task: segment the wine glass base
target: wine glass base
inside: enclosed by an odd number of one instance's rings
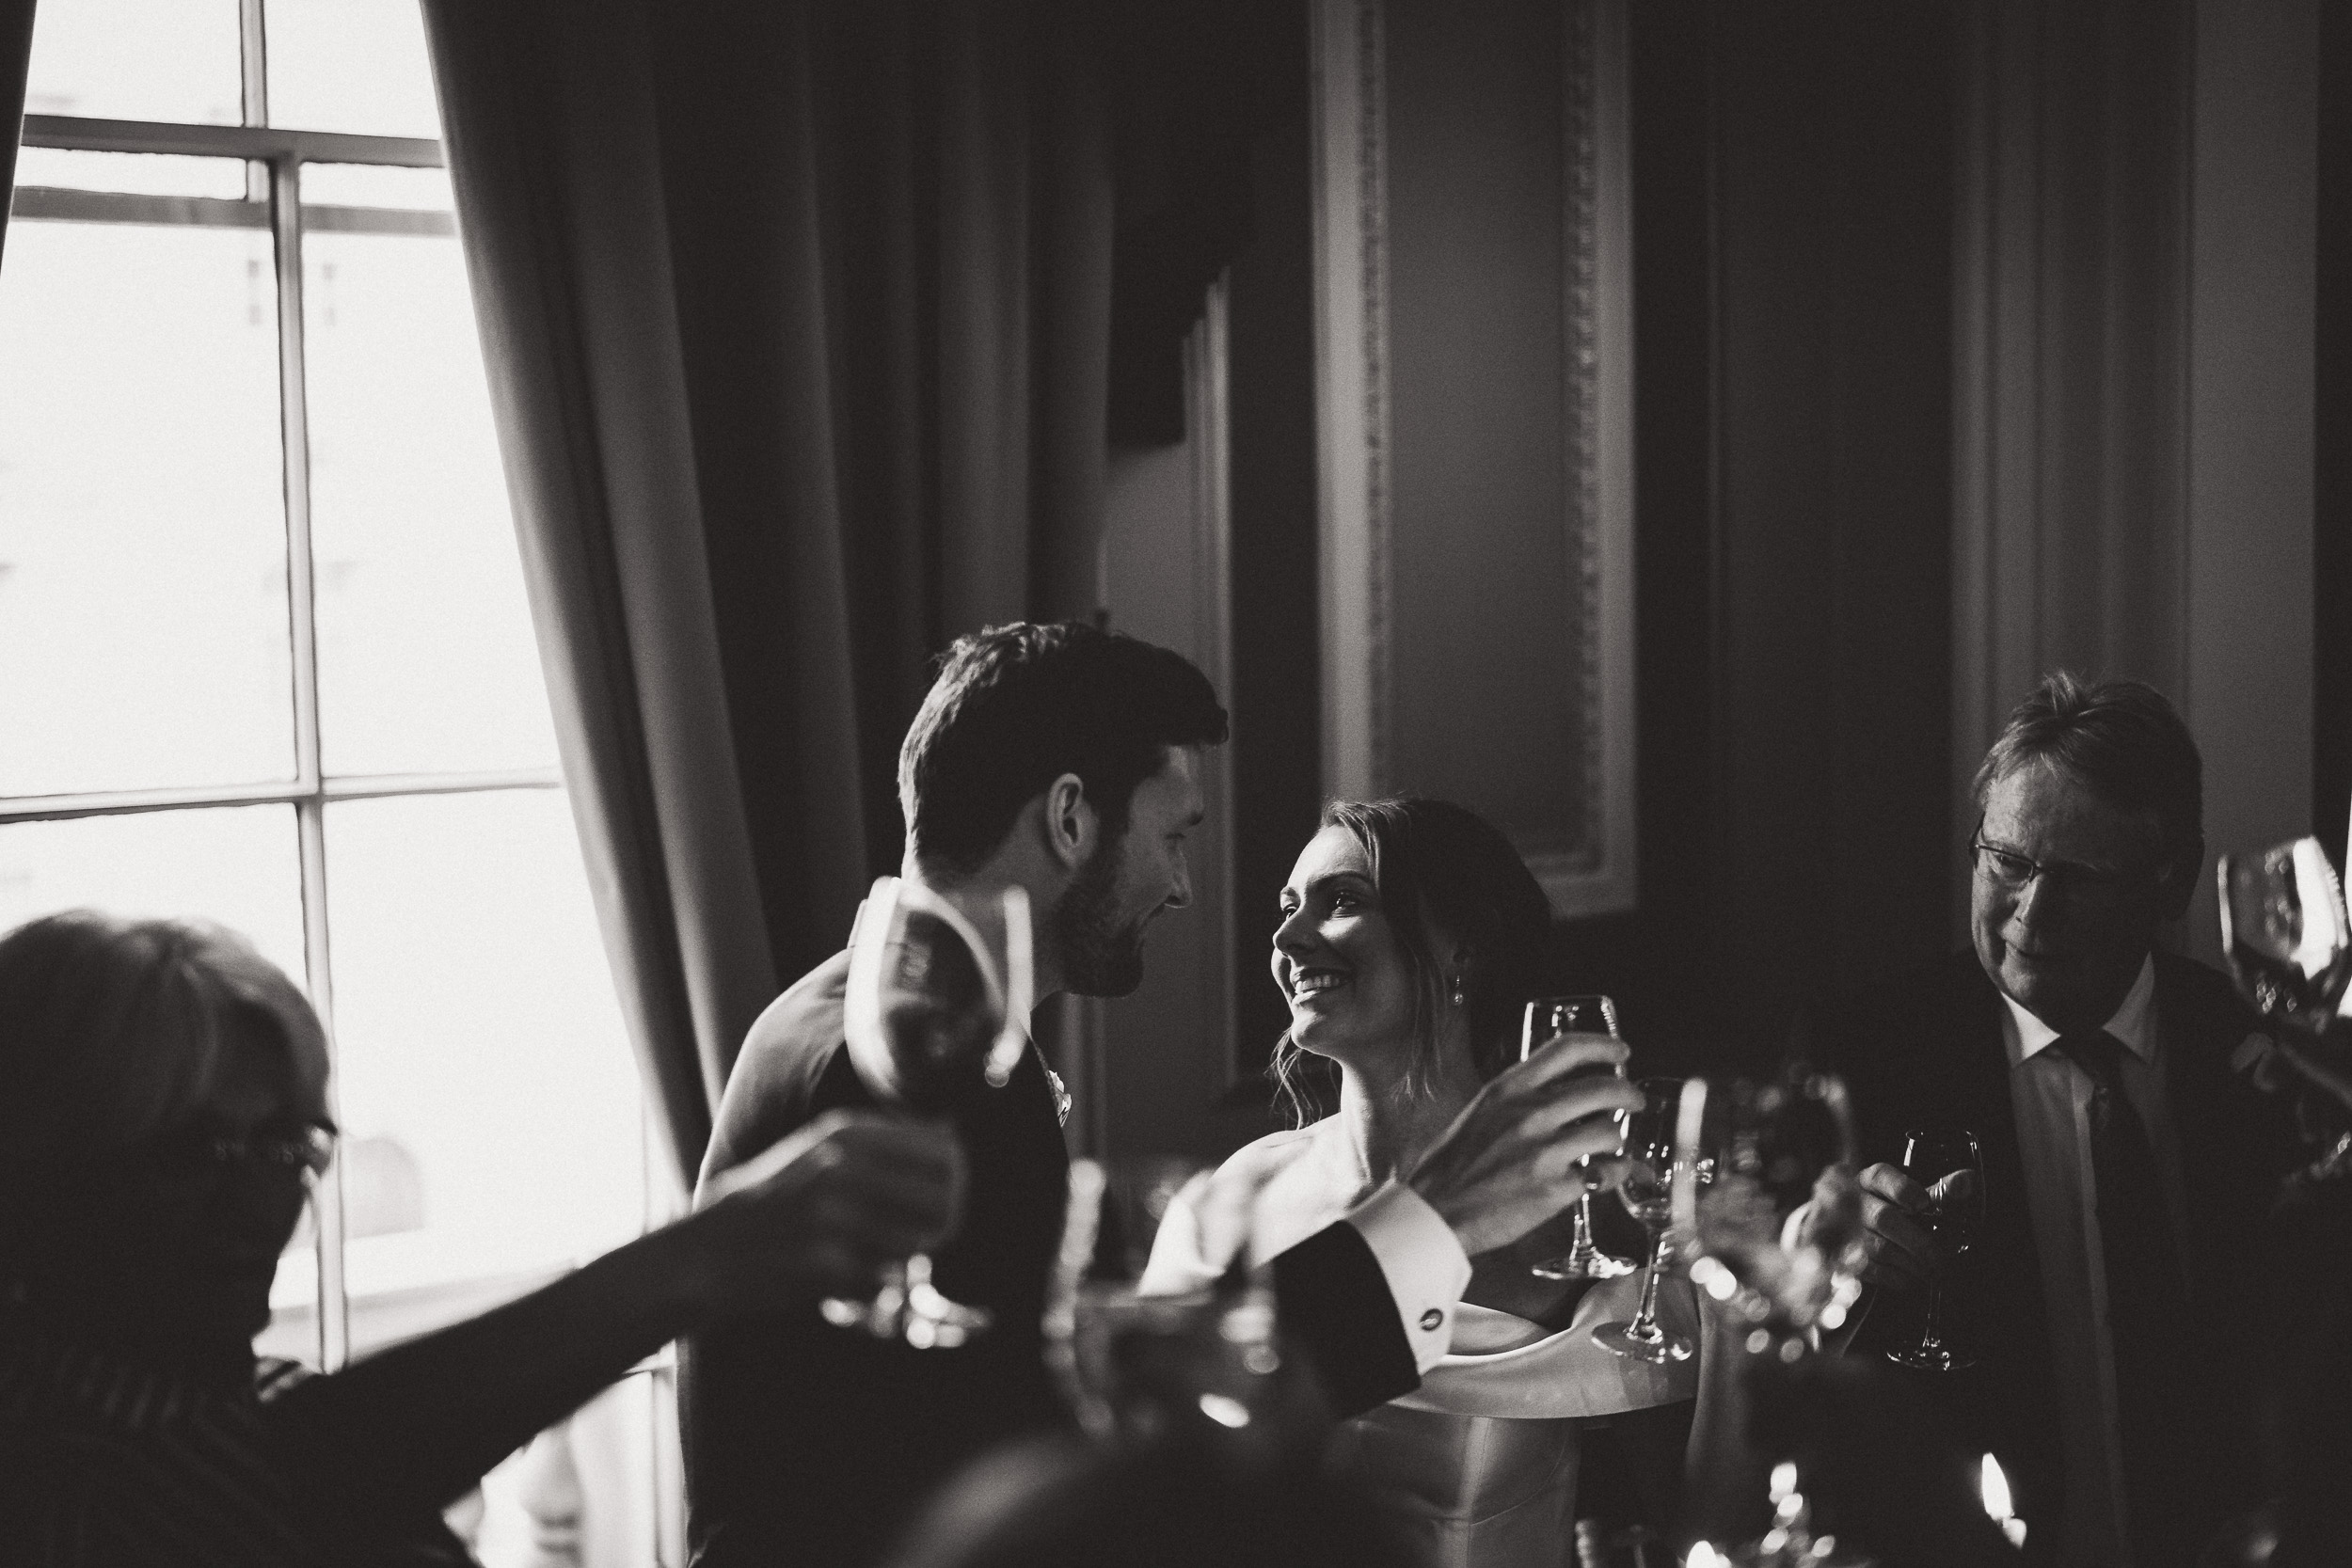
[[[1695,1347],[1691,1339],[1654,1327],[1645,1333],[1637,1333],[1632,1323],[1618,1322],[1599,1325],[1591,1332],[1594,1342],[1615,1354],[1655,1365],[1677,1363],[1689,1359]]]
[[[1976,1366],[1980,1358],[1947,1345],[1933,1344],[1906,1347],[1884,1352],[1887,1360],[1914,1370],[1938,1373],[1953,1372]]]
[[[1559,1281],[1597,1280],[1620,1277],[1636,1272],[1641,1266],[1633,1261],[1594,1250],[1581,1256],[1574,1253],[1531,1266],[1530,1273],[1539,1278]]]

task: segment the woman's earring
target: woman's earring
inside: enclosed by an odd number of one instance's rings
[[[1467,999],[1465,984],[1461,976],[1457,974],[1452,981],[1451,999],[1452,1005],[1458,1006],[1463,1006]]]

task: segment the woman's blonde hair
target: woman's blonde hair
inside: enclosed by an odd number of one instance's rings
[[[239,934],[209,923],[175,920],[128,921],[83,909],[35,920],[0,938],[0,1158],[37,1156],[59,1147],[87,1152],[120,1148],[186,1125],[214,1094],[226,1069],[230,1025],[259,1022],[285,1045],[289,1071],[305,1089],[326,1071],[325,1036],[314,1010],[292,981]]]

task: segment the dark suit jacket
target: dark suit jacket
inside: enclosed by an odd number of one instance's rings
[[[922,1351],[829,1326],[808,1302],[703,1333],[681,1344],[680,1394],[691,1538],[698,1568],[805,1564],[839,1568],[876,1557],[906,1525],[917,1501],[961,1463],[999,1441],[1066,1418],[1043,1366],[1041,1319],[1047,1276],[1062,1227],[1068,1160],[1050,1089],[1032,1053],[1006,1085],[957,1118],[971,1174],[962,1228],[933,1255],[935,1284],[952,1299],[993,1308],[994,1327],[955,1351]],[[723,1099],[703,1178],[739,1164],[827,1109],[874,1104],[842,1048],[841,1009],[849,956],[841,953],[794,985],[753,1025]],[[1340,1224],[1298,1245],[1274,1264],[1284,1335],[1319,1368],[1326,1394],[1341,1415],[1357,1412],[1415,1387],[1417,1368],[1376,1260],[1353,1228]]]
[[[1968,950],[1882,994],[1847,1006],[1816,1025],[1815,1053],[1846,1077],[1855,1106],[1863,1164],[1900,1161],[1905,1131],[1967,1128],[1979,1137],[1986,1173],[1986,1225],[1947,1293],[1947,1333],[1984,1354],[1979,1368],[1943,1376],[1913,1373],[1973,1451],[1994,1451],[2012,1483],[2019,1515],[2032,1522],[2028,1557],[2046,1560],[2062,1541],[2065,1472],[2042,1275],[2034,1243],[2002,1030],[2000,993]],[[2261,1022],[2240,1004],[2224,977],[2201,963],[2156,954],[2156,1012],[2173,1124],[2179,1137],[2195,1255],[2187,1260],[2191,1307],[2185,1362],[2203,1373],[2190,1396],[2202,1416],[2199,1439],[2211,1461],[2209,1492],[2198,1512],[2211,1525],[2256,1500],[2255,1381],[2247,1348],[2227,1338],[2265,1299],[2260,1218],[2268,1211],[2295,1145],[2281,1107],[2232,1071],[2230,1055]],[[1854,1347],[1874,1352],[1917,1336],[1921,1298],[1876,1291]]]

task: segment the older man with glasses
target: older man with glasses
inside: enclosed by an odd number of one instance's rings
[[[1997,1455],[2029,1523],[2028,1558],[2081,1568],[2186,1568],[2221,1521],[2259,1497],[2252,1390],[2263,1382],[2259,1224],[2294,1145],[2280,1111],[2241,1076],[2258,1027],[2217,972],[2158,949],[2158,936],[2203,884],[2201,759],[2186,728],[2160,692],[2136,682],[2091,683],[2052,673],[2017,707],[1976,775],[1980,818],[1970,844],[1972,945],[1936,972],[1830,1020],[1821,1043],[1850,1076],[1864,1132],[1866,1208],[1872,1297],[1856,1346],[1880,1349],[1917,1339],[1925,1284],[1945,1285],[1944,1335],[1974,1364],[1917,1375],[1969,1443]],[[1981,1145],[1984,1223],[1964,1260],[1955,1261],[1930,1233],[1930,1190],[1896,1164],[1907,1132],[1971,1132]]]

